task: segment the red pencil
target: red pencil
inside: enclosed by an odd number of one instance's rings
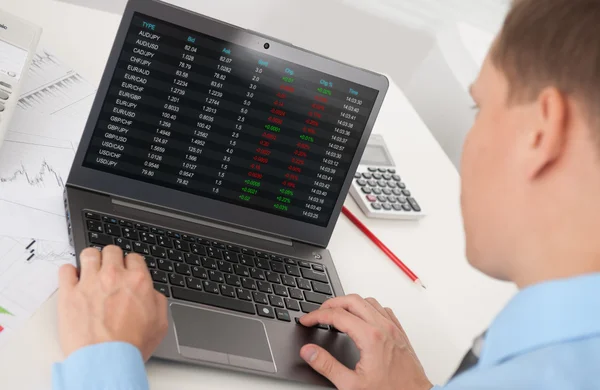
[[[345,216],[356,226],[376,245],[415,283],[426,289],[426,287],[420,280],[417,275],[413,272],[382,242],[354,215],[343,205],[342,211]]]

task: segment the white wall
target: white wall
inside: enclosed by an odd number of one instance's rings
[[[464,139],[474,120],[474,111],[470,108],[473,104],[468,92],[470,84],[476,79],[484,58],[494,37],[500,29],[509,7],[510,0],[340,0],[345,3],[369,13],[401,25],[409,26],[435,35],[434,45],[423,61],[411,75],[409,83],[399,83],[408,98],[455,166],[459,169]]]
[[[463,22],[490,32],[497,31],[500,27],[509,4],[511,0],[367,0],[337,0],[346,4],[351,5],[364,11],[402,24],[427,30],[435,33],[458,22]]]
[[[351,64],[387,74],[405,93],[454,164],[458,168],[464,137],[473,120],[467,86],[476,77],[481,59],[487,50],[486,36],[482,41],[476,34],[460,34],[456,24],[462,21],[494,35],[499,29],[508,8],[507,0],[239,0],[164,0],[177,5],[234,24],[263,33]],[[125,6],[126,0],[60,0],[89,6],[120,14]]]
[[[401,87],[407,83],[411,75],[430,50],[434,42],[433,34],[405,26],[333,0],[166,0],[166,1],[224,21],[257,31],[357,66],[388,74]],[[78,4],[90,5],[105,10],[117,12],[122,11],[125,0],[61,0]]]
[[[404,88],[405,94],[457,169],[459,168],[465,136],[474,122],[476,111],[472,109],[473,101],[469,93],[469,88],[476,78],[493,40],[494,35],[468,25],[460,24],[439,31],[436,37],[436,42],[433,48],[412,76],[410,81]]]

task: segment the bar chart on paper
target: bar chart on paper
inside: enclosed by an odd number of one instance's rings
[[[0,346],[2,345],[3,339],[4,341],[7,337],[9,331],[2,326],[2,322],[4,324],[3,317],[11,317],[14,315],[6,309],[4,307],[0,306]]]
[[[74,263],[74,253],[69,244],[33,239],[5,237],[0,237],[0,329],[0,347],[7,338],[9,334],[23,324],[50,296],[56,289],[58,285],[58,270],[61,265],[68,263]]]
[[[80,138],[96,93],[96,88],[78,73],[45,49],[40,49],[35,56],[28,73],[18,105],[17,112],[11,124],[11,131],[66,140],[76,143]]]
[[[35,56],[28,73],[18,107],[24,111],[35,111],[39,113],[52,115],[57,114],[65,114],[81,113],[76,107],[81,104],[91,106],[92,101],[95,94],[95,88],[74,70],[60,62],[56,57],[46,50],[40,50]],[[86,116],[89,111],[81,114]]]

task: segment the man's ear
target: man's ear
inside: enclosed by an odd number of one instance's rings
[[[534,179],[540,175],[562,156],[566,142],[568,126],[569,112],[569,102],[566,96],[556,88],[550,87],[542,90],[533,106],[535,112],[531,127],[526,136],[526,150],[527,156],[526,161],[526,165],[527,174],[530,179]]]

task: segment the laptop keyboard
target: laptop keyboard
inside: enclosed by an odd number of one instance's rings
[[[290,322],[295,311],[297,319],[301,312],[308,313],[318,309],[325,300],[332,297],[333,293],[325,267],[321,264],[281,256],[258,250],[173,231],[94,212],[84,211],[88,246],[100,249],[107,245],[117,245],[126,253],[138,253],[144,257],[154,283],[154,288],[168,297],[283,321]]]

